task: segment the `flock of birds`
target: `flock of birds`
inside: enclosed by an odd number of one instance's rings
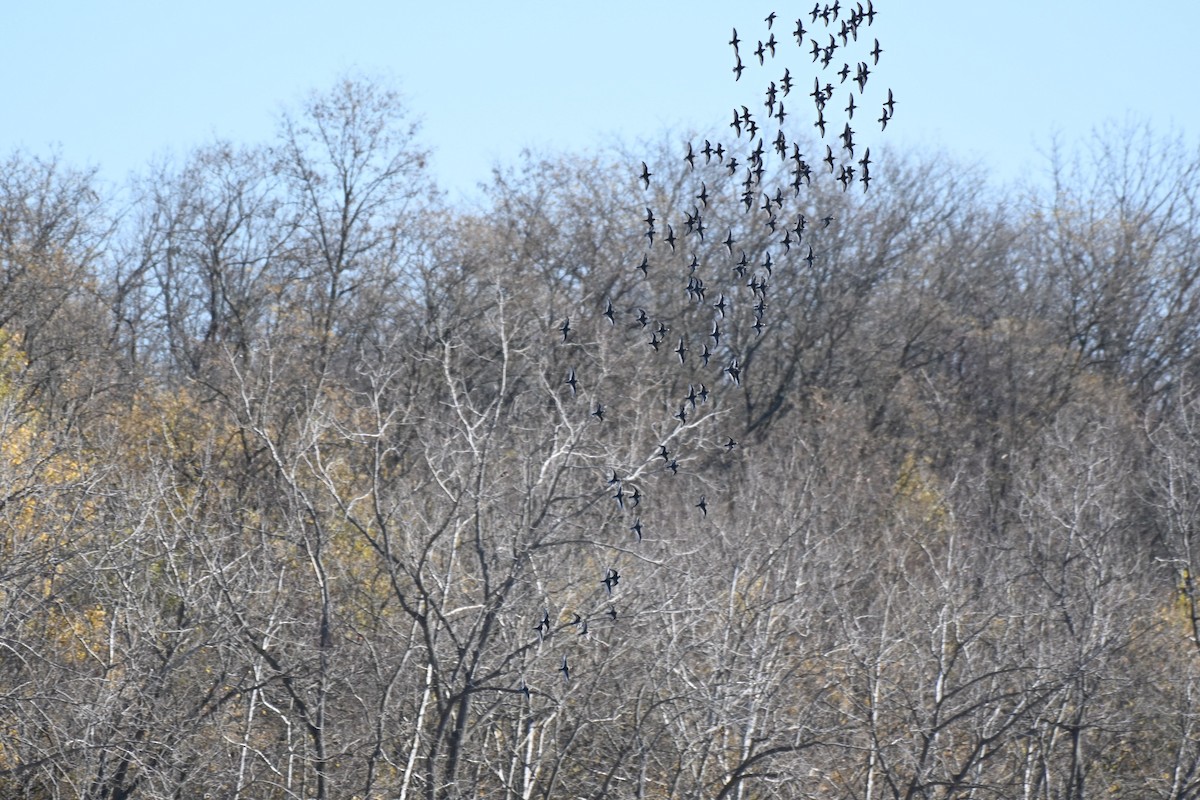
[[[635,178],[648,203],[639,225],[646,243],[634,275],[647,281],[656,262],[681,265],[684,271],[666,278],[686,285],[687,303],[711,307],[711,324],[702,331],[678,331],[640,306],[619,311],[609,298],[597,312],[603,325],[615,330],[619,315],[630,319],[629,328],[641,332],[653,353],[710,373],[714,386],[690,383],[685,397],[665,403],[671,416],[663,425],[668,432],[655,451],[622,474],[609,467],[605,489],[618,512],[629,520],[630,547],[641,543],[646,529],[638,510],[643,498],[643,481],[653,474],[675,477],[690,459],[676,449],[705,417],[701,409],[721,386],[741,386],[744,377],[737,351],[723,336],[737,305],[750,309],[755,339],[766,331],[769,289],[774,269],[809,269],[821,255],[820,235],[836,223],[835,215],[813,210],[807,190],[815,180],[832,178],[845,192],[858,182],[868,192],[872,178],[870,148],[861,145],[854,126],[864,119],[868,85],[884,52],[877,38],[865,35],[877,16],[872,0],[844,7],[836,0],[831,4],[818,3],[785,35],[776,12],[768,15],[753,48],[734,29],[729,43],[733,49],[735,82],[745,74],[786,59],[788,50],[809,55],[816,71],[808,97],[821,154],[805,156],[799,138],[787,133],[803,115],[791,110],[805,108],[798,77],[787,66],[765,85],[759,112],[744,104],[732,109],[731,138],[688,142],[681,158],[700,183],[695,202],[681,212],[654,209],[654,170],[643,160]],[[723,179],[741,175],[740,202],[751,223],[763,225],[769,245],[753,244],[749,255],[739,244],[731,227],[717,246],[704,249],[709,193],[705,172],[717,170]],[[589,618],[575,610],[555,620],[547,608],[530,628],[537,652],[549,638],[572,632],[580,640],[589,636]],[[593,590],[605,592],[597,606],[612,625],[618,623],[617,590],[623,575],[610,565]],[[898,105],[890,88],[879,95],[879,131],[885,130]],[[583,391],[583,378],[573,365],[564,377],[562,390],[577,401]],[[562,347],[576,346],[577,324],[567,315],[558,326]],[[699,521],[707,518],[710,501],[702,493],[690,500]],[[596,424],[608,424],[600,397],[586,405]],[[723,434],[706,445],[730,451],[740,446],[734,438]],[[558,667],[562,683],[571,682],[571,658],[564,652]],[[724,257],[725,265],[703,265],[697,251]],[[528,699],[533,692],[523,677],[518,688]],[[716,301],[706,295],[714,282],[720,287]],[[768,169],[768,159],[777,158],[785,169]],[[772,183],[772,176],[786,174],[788,183]]]

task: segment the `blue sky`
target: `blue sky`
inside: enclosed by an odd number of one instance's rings
[[[20,146],[40,155],[56,145],[70,164],[99,166],[105,178],[118,182],[152,161],[219,137],[247,143],[270,139],[279,110],[352,69],[391,77],[421,119],[438,181],[455,197],[488,178],[492,164],[513,162],[523,147],[582,151],[619,137],[628,142],[725,127],[731,107],[751,101],[770,75],[748,71],[739,85],[733,82],[730,27],[738,26],[744,61],[755,40],[766,36],[764,16],[776,10],[780,41],[792,43],[785,63],[810,81],[814,71],[787,33],[812,4],[702,1],[678,2],[465,2],[417,3],[376,0],[172,3],[168,2],[14,2],[6,11],[0,67],[5,78],[0,153]],[[1134,3],[1078,0],[876,0],[877,18],[870,32],[885,50],[872,81],[894,90],[898,111],[886,134],[894,145],[942,147],[957,157],[982,161],[1002,180],[1037,175],[1054,134],[1070,147],[1082,142],[1097,125],[1134,119],[1195,143],[1200,135],[1200,93],[1194,87],[1194,33],[1200,29],[1200,1],[1170,0],[1141,11]]]

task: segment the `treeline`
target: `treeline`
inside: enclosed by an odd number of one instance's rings
[[[22,152],[0,163],[0,795],[33,798],[705,797],[710,798],[1194,798],[1200,795],[1200,614],[1194,580],[1200,532],[1200,260],[1199,153],[1144,130],[1114,130],[1057,166],[1049,190],[995,189],[983,173],[935,154],[879,153],[870,193],[812,187],[814,260],[799,245],[775,265],[762,292],[730,269],[739,249],[758,259],[780,239],[744,210],[737,175],[705,178],[707,234],[668,256],[657,243],[644,274],[646,208],[690,208],[701,188],[674,137],[656,153],[535,156],[496,174],[479,209],[451,209],[436,192],[418,133],[400,99],[381,86],[348,80],[282,119],[276,140],[257,147],[217,143],[147,172],[116,199],[91,173]],[[657,180],[643,190],[634,164],[652,162]],[[754,329],[750,305],[763,298],[765,329]],[[657,349],[646,344],[659,323],[671,331]]]

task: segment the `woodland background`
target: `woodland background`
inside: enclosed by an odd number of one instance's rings
[[[404,101],[381,85],[346,80],[282,119],[277,138],[258,147],[216,143],[148,169],[121,194],[61,160],[16,151],[0,163],[0,795],[35,798],[707,797],[711,798],[1194,798],[1200,795],[1200,617],[1194,580],[1200,524],[1200,151],[1136,127],[1114,128],[1054,159],[1049,189],[996,188],[985,173],[935,153],[878,152],[870,193],[813,186],[813,205],[837,215],[812,266],[775,269],[763,336],[732,314],[711,368],[647,348],[636,308],[679,327],[707,325],[713,309],[686,302],[682,272],[639,273],[644,207],[687,205],[696,191],[677,135],[651,151],[535,156],[497,173],[478,208],[448,208],[426,171],[424,146]],[[733,230],[748,251],[769,245],[762,227],[745,222],[734,178],[709,188],[711,230]],[[606,483],[614,470],[642,492],[640,543]],[[684,424],[671,418],[672,403],[703,381],[713,394]],[[657,166],[649,194],[636,181],[639,159]],[[667,441],[680,473],[663,471],[655,453]],[[731,353],[741,359],[741,385],[721,375]],[[610,567],[622,574],[610,600],[600,582]],[[579,375],[579,398],[562,382],[572,367]],[[575,334],[564,345],[557,328],[568,315]],[[710,235],[704,260],[725,247]]]

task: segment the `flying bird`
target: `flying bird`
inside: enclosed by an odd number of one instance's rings
[[[642,168],[640,178],[644,184],[644,188],[648,190],[650,183],[650,178],[652,174],[649,170],[646,162],[642,161]]]
[[[604,584],[609,595],[611,595],[613,587],[615,587],[619,582],[620,576],[617,570],[610,567],[606,576],[602,583]]]

